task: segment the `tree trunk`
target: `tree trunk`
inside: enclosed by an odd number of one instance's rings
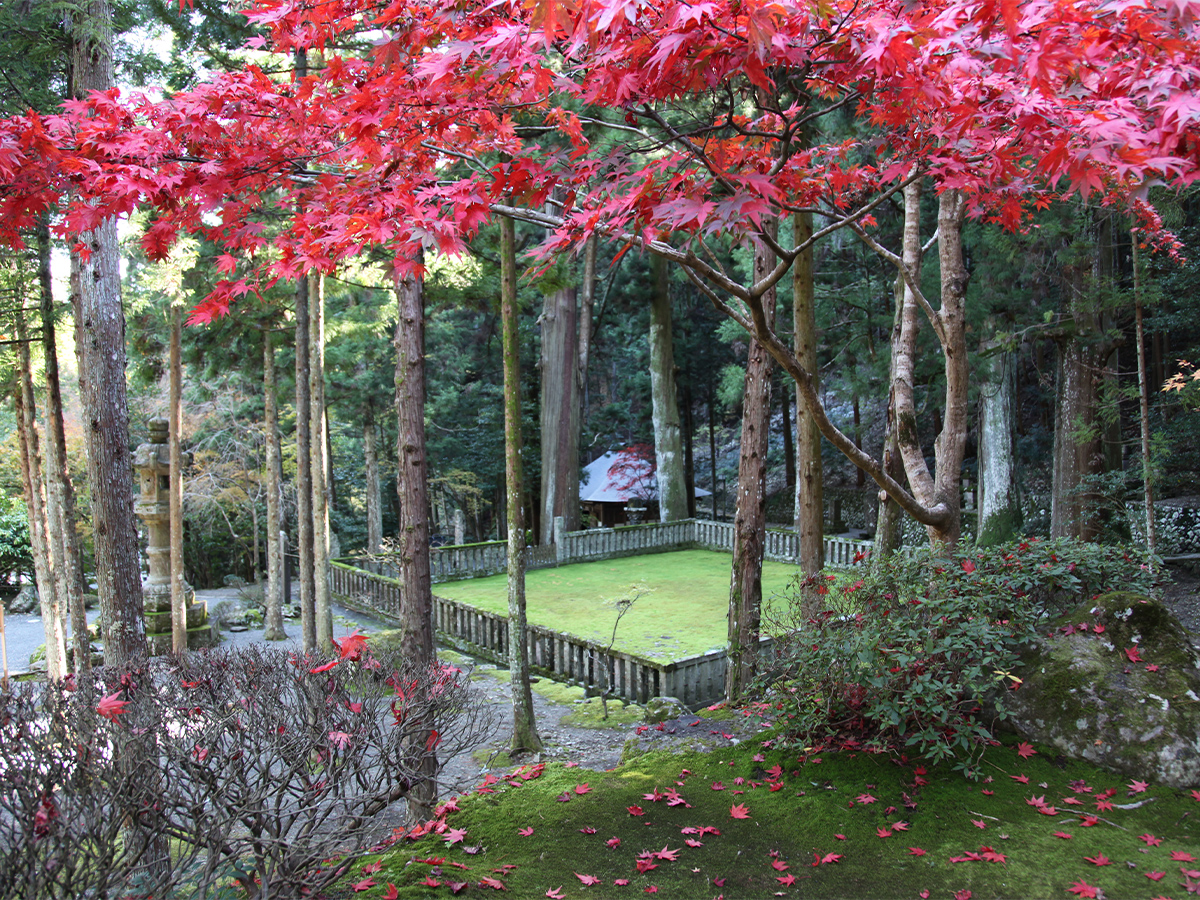
[[[729,612],[729,660],[726,679],[726,698],[733,702],[744,693],[757,671],[762,591],[762,565],[765,546],[765,484],[770,406],[770,379],[771,359],[760,342],[752,338],[749,346],[744,392]],[[770,250],[762,240],[754,239],[754,280],[757,285],[771,268]],[[767,328],[773,327],[776,291],[772,287],[761,298]],[[765,221],[764,225],[773,235],[775,223]]]
[[[502,218],[500,222],[501,286],[501,311],[503,335],[506,507],[508,532],[507,563],[510,688],[514,723],[510,747],[512,753],[541,751],[543,745],[536,728],[531,692],[528,653],[525,593],[525,525],[523,519],[523,489],[519,341],[515,249],[515,228],[512,219]]]
[[[1135,231],[1132,235],[1133,288],[1135,305],[1135,334],[1137,354],[1139,397],[1140,450],[1143,479],[1143,493],[1147,549],[1152,556],[1156,554],[1156,529],[1154,505],[1153,476],[1150,445],[1149,403],[1143,305],[1140,270],[1139,234]]]
[[[45,467],[49,510],[53,511],[49,522],[53,538],[59,601],[66,604],[70,619],[76,671],[86,673],[91,669],[90,635],[87,626],[83,594],[82,564],[75,519],[75,496],[67,459],[62,397],[57,355],[49,228],[44,221],[37,228],[41,319],[46,388],[45,418],[46,452]]]
[[[580,521],[579,488],[579,364],[576,303],[577,291],[573,288],[562,288],[546,295],[541,320],[541,495],[540,544],[553,543],[554,518],[562,516],[569,531],[578,530]]]
[[[267,527],[267,579],[265,593],[264,639],[270,641],[286,640],[283,615],[284,559],[286,537],[282,520],[283,503],[281,469],[281,453],[279,432],[273,335],[269,329],[263,333],[263,375]]]
[[[181,353],[182,331],[182,305],[172,301],[170,308],[168,444],[170,469],[169,506],[169,524],[170,546],[169,550],[171,619],[172,623],[172,648],[175,653],[183,653],[187,648],[187,635],[185,581],[183,547],[182,426],[182,370]]]
[[[295,342],[296,440],[297,450],[295,488],[296,494],[297,542],[302,638],[304,651],[315,651],[318,646],[315,605],[314,532],[312,436],[311,428],[312,416],[310,369],[310,344],[311,340],[309,286],[309,278],[303,275],[297,280]]]
[[[1074,248],[1065,251],[1076,256],[1066,262],[1063,274],[1065,327],[1058,339],[1057,379],[1054,428],[1053,479],[1051,506],[1051,536],[1093,540],[1100,534],[1099,495],[1091,481],[1105,471],[1103,427],[1099,414],[1103,373],[1111,346],[1101,338],[1101,323],[1095,300],[1090,291],[1087,277],[1091,261],[1083,259],[1084,251]]]
[[[1022,519],[1017,483],[1016,428],[1016,394],[1014,354],[1000,346],[993,337],[983,340],[981,348],[990,366],[987,377],[981,380],[979,404],[979,523],[977,542],[978,546],[990,546],[1008,541],[1020,534]]]
[[[587,239],[584,252],[584,268],[580,299],[579,324],[578,381],[581,413],[580,418],[581,423],[587,420],[588,390],[588,370],[592,332],[592,321],[595,301],[597,253],[598,241],[597,236],[593,234]]]
[[[932,323],[941,344],[946,382],[943,423],[935,444],[935,471],[931,476],[919,438],[914,397],[914,370],[921,311],[916,293],[908,282],[905,286],[899,340],[893,348],[898,447],[914,497],[925,509],[939,509],[942,514],[935,523],[926,525],[932,546],[952,551],[958,543],[961,523],[960,478],[967,431],[967,402],[968,372],[965,345],[965,296],[967,277],[962,255],[961,225],[965,204],[958,191],[946,191],[939,197],[938,242],[941,271],[941,308],[932,315]],[[920,240],[920,180],[905,187],[905,218],[902,263],[911,273],[918,270],[922,250]]]
[[[330,464],[326,426],[324,348],[324,287],[322,275],[315,271],[308,273],[308,287],[310,339],[310,445],[312,476],[313,578],[313,599],[316,639],[316,645],[323,652],[333,652],[333,624],[330,591],[330,545],[329,500]]]
[[[367,554],[378,554],[382,544],[382,515],[378,449],[374,405],[369,398],[364,411],[363,428],[367,531]]]
[[[795,504],[794,526],[799,538],[800,564],[803,571],[810,574],[820,571],[824,564],[823,526],[824,522],[823,476],[821,456],[821,435],[814,417],[798,391],[797,398]],[[813,374],[814,390],[819,390],[813,259],[813,251],[811,247],[797,257],[793,274],[793,292],[794,350],[799,363]],[[812,215],[803,212],[794,218],[795,242],[798,246],[812,236]]]
[[[400,509],[397,553],[400,587],[400,610],[401,650],[405,658],[420,669],[428,669],[435,664],[429,546],[429,522],[428,477],[424,417],[425,390],[424,283],[420,277],[409,274],[396,277],[395,287],[398,309],[395,343],[397,354],[395,384],[398,427],[398,472],[397,483]],[[437,796],[436,779],[436,762],[431,756],[421,763],[426,779],[415,785],[407,800],[409,821],[425,821],[432,815]]]
[[[687,518],[688,510],[680,421],[674,368],[672,325],[672,308],[669,289],[669,273],[667,261],[659,256],[652,260],[654,271],[654,289],[652,297],[649,337],[652,411],[660,521],[665,522]]]
[[[872,553],[872,562],[884,562],[901,547],[904,511],[898,502],[885,491],[881,489],[878,494],[878,509],[876,521],[876,531]],[[899,453],[895,398],[896,358],[894,354],[889,361],[889,391],[886,415],[886,426],[881,460],[884,469],[890,477],[899,482],[904,480],[903,464]],[[889,344],[896,347],[900,340],[903,318],[905,293],[907,289],[903,273],[898,273],[894,285],[894,315]],[[913,276],[920,278],[920,264],[919,259]]]
[[[22,481],[28,513],[29,533],[46,647],[47,677],[53,681],[60,681],[66,673],[66,649],[62,612],[55,572],[58,561],[55,557],[42,476],[42,469],[36,418],[36,405],[31,372],[31,354],[23,310],[16,310],[17,338],[19,342],[19,365],[14,393],[20,453]]]
[[[118,239],[115,219],[108,219],[95,229],[78,235],[74,247],[86,248],[84,253],[72,250],[72,298],[76,327],[76,338],[94,528],[96,580],[103,624],[105,664],[118,665],[147,653],[136,526],[133,510],[133,484],[126,383],[125,324],[121,300]],[[88,0],[73,13],[70,94],[78,99],[113,87],[111,11],[107,0]]]

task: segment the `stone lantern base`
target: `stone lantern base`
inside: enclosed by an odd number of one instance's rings
[[[152,655],[171,654],[173,647],[171,601],[169,585],[154,585],[143,583],[143,592],[148,651]],[[194,589],[185,585],[184,601],[187,631],[187,645],[189,650],[197,650],[215,645],[216,639],[209,621],[206,602],[196,602]]]

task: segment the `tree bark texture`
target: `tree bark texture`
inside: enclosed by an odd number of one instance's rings
[[[1150,441],[1149,408],[1149,393],[1145,344],[1144,314],[1140,268],[1140,235],[1135,231],[1132,235],[1132,257],[1135,310],[1135,332],[1138,372],[1140,450],[1143,479],[1143,494],[1147,549],[1152,556],[1156,554],[1156,526],[1154,504],[1154,488]]]
[[[90,641],[83,598],[83,577],[78,535],[76,528],[75,495],[67,458],[61,387],[58,363],[49,230],[44,221],[37,229],[39,291],[46,390],[45,415],[46,455],[45,468],[50,526],[57,563],[55,572],[59,601],[67,607],[59,613],[69,613],[76,672],[88,672],[91,667]]]
[[[29,534],[41,615],[46,641],[47,677],[54,681],[61,680],[66,673],[66,648],[63,617],[65,610],[60,603],[55,572],[58,561],[55,556],[43,480],[40,449],[36,418],[36,402],[33,387],[29,341],[23,310],[18,309],[16,314],[17,336],[19,342],[17,383],[14,390],[23,488],[28,512]]]
[[[729,611],[729,662],[726,678],[726,698],[733,702],[743,694],[757,672],[762,592],[762,565],[765,547],[765,491],[770,405],[770,379],[771,359],[758,339],[750,339],[744,391]],[[759,283],[772,265],[770,251],[762,239],[754,239],[754,281]],[[762,295],[761,301],[767,327],[773,327],[776,298],[772,287]],[[774,231],[774,222],[764,225]]]
[[[296,440],[297,453],[295,486],[296,500],[298,575],[299,576],[302,644],[305,651],[313,651],[318,647],[315,608],[314,527],[312,457],[312,414],[310,368],[311,327],[310,322],[309,281],[306,275],[297,280],[295,340]]]
[[[409,274],[397,277],[395,285],[398,307],[395,343],[397,354],[395,381],[395,401],[398,424],[398,470],[397,485],[400,507],[397,561],[401,591],[400,606],[401,649],[405,657],[423,670],[435,664],[429,548],[429,518],[428,477],[424,417],[425,389],[424,287],[421,277]],[[414,788],[408,799],[408,817],[410,821],[423,821],[432,816],[437,794],[435,761],[429,756],[424,771],[428,777]]]
[[[878,509],[876,523],[876,533],[872,551],[873,561],[882,563],[901,547],[904,510],[884,489],[878,492]],[[896,358],[893,354],[889,361],[889,389],[886,413],[886,424],[881,458],[883,469],[893,480],[903,483],[904,479],[903,463],[899,455],[895,397],[895,377]],[[907,289],[904,273],[898,273],[894,285],[894,315],[889,344],[895,347],[900,340],[903,317],[905,293]],[[919,278],[919,261],[914,276]]]
[[[660,521],[665,522],[687,518],[688,504],[673,350],[672,323],[672,309],[669,287],[669,271],[666,259],[655,257],[652,261],[654,273],[654,289],[652,295],[649,338],[652,411]]]
[[[539,751],[543,746],[536,727],[531,693],[527,635],[525,585],[525,526],[523,514],[523,487],[519,339],[515,249],[515,227],[511,219],[501,218],[500,223],[501,286],[501,311],[503,338],[506,508],[507,512],[507,576],[509,619],[509,661],[511,698],[514,724],[510,745],[511,752]]]
[[[273,335],[268,329],[263,335],[264,441],[265,449],[267,538],[267,578],[265,596],[264,639],[271,641],[285,640],[287,636],[284,625],[283,608],[284,599],[283,595],[286,540],[282,514],[283,506],[280,444]]]
[[[106,664],[118,665],[147,653],[136,527],[133,509],[133,484],[126,383],[125,323],[121,298],[118,239],[115,219],[108,219],[94,230],[77,235],[78,250],[72,250],[72,291],[93,515],[96,577],[104,635]],[[113,86],[111,15],[108,0],[88,0],[75,11],[71,53],[71,95],[80,99]]]
[[[579,458],[580,410],[577,296],[576,288],[561,288],[545,296],[541,325],[541,496],[540,541],[543,545],[553,542],[554,517],[563,516],[568,531],[578,530],[580,525],[579,482]]]
[[[799,538],[800,566],[805,573],[812,574],[824,567],[823,527],[824,523],[823,478],[821,454],[821,434],[814,417],[798,391],[797,396],[794,526]],[[794,350],[799,363],[813,374],[814,389],[819,390],[815,304],[813,251],[811,246],[798,256],[794,264],[793,285]],[[799,245],[811,238],[813,226],[811,213],[800,213],[794,218],[795,244]]]
[[[379,454],[377,442],[377,428],[373,403],[368,399],[364,410],[363,427],[367,531],[367,553],[372,554],[379,553],[382,543],[382,512],[379,461]]]
[[[330,476],[325,399],[325,369],[324,280],[320,273],[313,271],[308,274],[308,286],[310,341],[309,365],[310,389],[310,457],[312,472],[313,584],[313,599],[316,645],[323,652],[333,652],[333,625],[330,589],[330,527],[329,522]]]
[[[173,653],[180,654],[187,650],[187,635],[185,583],[183,548],[183,463],[181,447],[182,435],[182,367],[181,354],[182,332],[182,306],[172,300],[170,310],[168,436],[170,476],[169,474],[170,593]]]
[[[1019,534],[1022,521],[1017,479],[1016,432],[1016,388],[1014,355],[991,338],[987,338],[981,348],[990,367],[987,376],[980,381],[979,408],[979,523],[977,542],[978,546],[990,546],[1008,541]]]
[[[586,241],[584,251],[584,268],[580,292],[578,373],[581,421],[586,421],[586,413],[588,398],[588,369],[593,328],[592,323],[595,301],[598,237],[593,234]]]

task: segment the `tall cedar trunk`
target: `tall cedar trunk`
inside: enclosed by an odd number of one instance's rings
[[[15,396],[22,479],[28,514],[29,534],[42,620],[46,641],[47,677],[54,681],[62,679],[66,673],[66,650],[63,615],[55,574],[57,562],[47,509],[47,500],[44,490],[36,416],[36,405],[31,372],[31,355],[23,309],[16,312],[17,337],[19,342],[19,360],[18,383],[13,391]]]
[[[525,584],[525,524],[523,518],[523,487],[519,339],[515,249],[515,228],[512,219],[502,218],[500,222],[501,286],[501,312],[503,335],[506,509],[508,534],[507,559],[510,688],[514,723],[510,746],[512,753],[541,751],[542,743],[537,731],[531,694],[527,634]]]
[[[872,553],[874,562],[884,562],[901,547],[904,511],[898,502],[882,489],[878,492],[878,509],[876,521],[876,531]],[[903,484],[903,463],[899,454],[895,394],[897,356],[893,354],[889,361],[889,388],[882,460],[883,468],[891,478]],[[894,310],[893,323],[890,335],[890,346],[897,346],[900,340],[903,319],[905,294],[907,289],[903,273],[898,273],[894,285]],[[920,279],[920,262],[919,257],[913,276]]]
[[[544,545],[553,542],[555,517],[562,516],[568,531],[578,530],[580,522],[579,483],[579,393],[576,288],[562,288],[545,296],[541,325],[541,494],[540,543]]]
[[[173,652],[182,654],[187,648],[187,634],[185,584],[183,549],[183,507],[182,470],[182,371],[181,352],[182,330],[182,306],[172,301],[170,311],[168,440],[170,472],[169,476],[170,592]],[[257,542],[257,527],[254,534]]]
[[[686,383],[681,386],[680,392],[682,425],[682,439],[684,455],[684,476],[685,496],[687,500],[687,518],[694,518],[696,514],[695,474],[694,447],[694,428],[693,401],[690,383]]]
[[[312,473],[313,581],[313,604],[317,647],[324,652],[333,652],[333,625],[329,575],[330,541],[329,506],[330,462],[328,448],[325,399],[324,332],[324,287],[322,274],[314,271],[308,274],[309,323],[311,336],[309,352],[310,400],[310,456]]]
[[[367,553],[372,554],[378,553],[382,544],[382,513],[378,448],[377,443],[377,429],[373,402],[369,398],[364,411],[363,428],[367,530]]]
[[[267,580],[265,594],[264,640],[274,641],[287,639],[283,615],[283,572],[286,535],[282,524],[282,505],[281,451],[279,432],[273,333],[268,329],[263,335],[263,377],[266,485],[267,545]]]
[[[1019,534],[1022,521],[1017,482],[1016,431],[1016,394],[1014,354],[1001,346],[994,338],[988,337],[980,347],[990,366],[987,377],[981,380],[979,402],[979,523],[977,545],[988,546],[1005,542]]]
[[[52,511],[50,525],[55,543],[56,578],[60,603],[66,604],[70,619],[76,672],[88,672],[91,667],[90,638],[87,626],[83,594],[82,562],[75,522],[75,495],[67,459],[61,388],[58,364],[49,232],[48,224],[44,220],[37,228],[41,324],[46,386],[45,419],[46,452],[45,469],[49,507]]]
[[[1066,310],[1066,327],[1058,339],[1058,356],[1053,453],[1051,515],[1051,536],[1094,540],[1100,531],[1095,488],[1088,486],[1088,480],[1104,472],[1103,427],[1098,414],[1101,400],[1101,378],[1110,347],[1101,340],[1101,322],[1094,298],[1089,291],[1086,261],[1072,258],[1064,268],[1063,282]]]
[[[121,299],[118,238],[115,219],[108,219],[95,229],[78,235],[72,254],[72,288],[80,382],[87,446],[94,532],[96,580],[104,632],[105,663],[116,666],[147,654],[136,526],[133,509],[133,483],[126,384],[125,323]],[[78,100],[113,87],[111,12],[108,0],[85,0],[73,12],[70,94]]]
[[[305,275],[297,280],[295,342],[296,440],[297,451],[295,487],[296,493],[297,547],[302,637],[303,650],[312,651],[318,647],[315,610],[314,529],[311,414],[310,349],[311,332],[310,327],[309,282]]]
[[[1138,371],[1140,450],[1143,479],[1143,492],[1147,549],[1153,557],[1157,544],[1152,469],[1150,448],[1149,403],[1143,303],[1141,285],[1139,241],[1141,236],[1135,231],[1132,236],[1133,285],[1135,306],[1135,333]]]
[[[770,398],[770,358],[758,339],[751,339],[746,370],[738,476],[728,625],[729,655],[725,687],[727,700],[736,700],[745,692],[757,671],[762,599],[762,565],[765,547],[765,489]],[[757,285],[770,270],[772,263],[771,252],[764,242],[756,239],[754,243],[754,280]],[[776,299],[773,287],[762,295],[761,302],[768,329],[773,326]],[[764,227],[774,230],[775,222],[764,222]]]
[[[794,526],[799,538],[800,562],[803,571],[810,574],[819,571],[824,565],[823,527],[824,521],[823,477],[821,455],[821,435],[817,424],[802,395],[797,393]],[[819,391],[813,260],[813,251],[811,246],[796,258],[793,273],[793,292],[794,350],[799,363],[812,374],[814,390]],[[794,218],[795,242],[798,246],[812,236],[812,217],[810,213],[800,213]]]
[[[598,239],[593,233],[586,241],[584,251],[584,269],[581,290],[579,314],[579,332],[578,377],[581,417],[581,422],[586,421],[588,390],[588,370],[592,332],[592,321],[595,302],[596,274]]]
[[[920,442],[914,399],[914,376],[917,339],[921,313],[915,291],[906,283],[902,310],[900,338],[892,353],[895,361],[895,393],[899,450],[915,499],[928,510],[938,508],[941,513],[936,522],[926,526],[932,546],[953,551],[959,539],[961,520],[960,478],[967,431],[967,399],[968,373],[965,346],[965,297],[967,277],[962,255],[961,226],[965,205],[958,191],[946,191],[939,197],[938,242],[941,271],[941,307],[933,315],[932,323],[941,344],[946,382],[943,425],[935,441],[935,473],[930,474]],[[920,180],[905,187],[905,223],[902,261],[909,271],[915,271],[920,262]]]
[[[428,669],[435,664],[429,543],[429,519],[428,476],[424,419],[425,389],[424,280],[413,273],[396,277],[395,289],[398,309],[395,343],[397,354],[395,381],[395,402],[398,425],[397,460],[397,486],[400,508],[397,553],[400,588],[400,610],[401,650],[405,658],[420,669]],[[431,756],[422,762],[423,779],[414,787],[408,798],[409,822],[424,821],[432,816],[437,795],[436,762]]]
[[[666,522],[687,518],[688,510],[680,420],[674,369],[672,326],[672,308],[669,289],[669,272],[667,260],[656,256],[652,262],[654,270],[654,289],[652,297],[649,335],[652,412],[660,522]]]

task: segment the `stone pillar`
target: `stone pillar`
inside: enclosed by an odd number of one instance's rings
[[[155,417],[149,421],[149,442],[137,446],[133,459],[139,487],[139,494],[135,501],[135,511],[146,523],[149,572],[142,585],[148,648],[152,656],[170,653],[172,648],[169,491],[170,470],[168,440],[168,419]],[[193,589],[184,582],[184,597],[189,649],[197,649],[212,645],[212,635],[208,620],[206,604],[196,603]]]

